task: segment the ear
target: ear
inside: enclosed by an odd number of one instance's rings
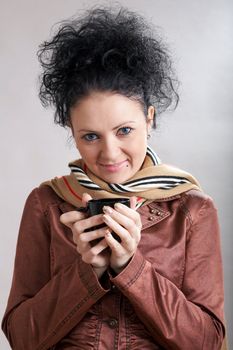
[[[155,116],[155,108],[151,105],[150,107],[149,105],[147,116],[147,130],[148,134],[150,132],[153,125],[153,123]]]

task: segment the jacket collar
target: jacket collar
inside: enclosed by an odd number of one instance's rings
[[[155,202],[151,202],[151,203],[139,209],[139,212],[141,216],[142,222],[142,230],[150,227],[162,221],[171,215],[171,212],[168,210],[166,210],[159,205],[159,203]]]

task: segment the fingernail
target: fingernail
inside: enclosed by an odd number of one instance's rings
[[[109,236],[110,238],[111,234],[110,230],[106,230],[105,236],[106,235],[108,238]]]
[[[105,221],[109,221],[109,216],[104,214],[103,217],[104,222]]]
[[[111,214],[113,212],[112,208],[108,206],[104,206],[103,208],[103,212],[106,213]]]
[[[123,205],[120,203],[115,203],[114,207],[117,209],[119,209],[123,208]]]

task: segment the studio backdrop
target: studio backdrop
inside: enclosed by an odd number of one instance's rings
[[[158,120],[158,127],[149,142],[165,163],[173,164],[190,172],[199,180],[204,191],[214,199],[219,213],[224,270],[226,303],[225,309],[228,328],[229,348],[233,348],[233,310],[232,306],[233,284],[233,243],[232,224],[233,220],[232,159],[233,139],[232,135],[233,113],[232,92],[233,82],[233,2],[229,0],[198,0],[194,1],[180,0],[120,0],[122,5],[139,12],[155,25],[169,46],[180,82],[180,102],[176,110],[162,115]],[[53,124],[53,110],[43,110],[37,95],[39,67],[36,55],[39,44],[48,38],[54,24],[73,15],[81,9],[104,2],[73,0],[8,1],[0,0],[0,77],[1,173],[1,199],[0,203],[1,223],[0,266],[1,270],[0,305],[0,315],[2,319],[11,283],[19,223],[26,198],[33,188],[45,180],[68,173],[67,163],[78,157],[71,135],[65,130]],[[10,348],[2,332],[0,338],[0,349],[6,350]]]

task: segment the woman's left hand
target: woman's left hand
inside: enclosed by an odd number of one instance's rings
[[[141,229],[142,225],[139,213],[135,210],[136,198],[132,197],[130,201],[131,208],[128,207],[119,203],[115,204],[114,209],[109,207],[104,207],[104,212],[103,219],[107,226],[108,226],[109,230],[106,234],[105,238],[108,244],[111,249],[110,266],[116,273],[120,273],[129,262],[136,251],[139,242],[141,237]],[[120,238],[122,242],[118,242],[113,236],[110,232],[111,231],[117,234]]]

